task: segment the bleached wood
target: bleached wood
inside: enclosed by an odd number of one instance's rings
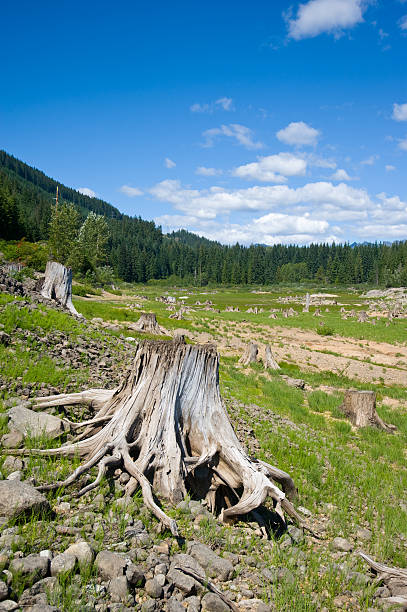
[[[45,277],[41,292],[41,295],[47,299],[56,301],[57,303],[66,308],[73,314],[77,316],[81,316],[76,310],[72,302],[72,270],[55,261],[48,261],[46,266]]]
[[[206,499],[210,509],[221,511],[220,517],[225,521],[250,513],[263,503],[268,496],[274,500],[278,511],[284,511],[298,520],[294,508],[285,498],[285,493],[274,483],[279,482],[290,496],[296,489],[288,474],[265,463],[251,459],[235,434],[220,395],[218,374],[219,360],[215,347],[211,345],[192,346],[182,342],[144,341],[138,346],[132,366],[117,389],[105,394],[105,404],[101,401],[94,425],[88,424],[86,438],[54,449],[14,450],[13,454],[24,454],[78,456],[84,458],[84,463],[65,481],[44,486],[48,489],[71,484],[83,473],[95,465],[100,466],[96,483],[81,490],[79,495],[97,486],[109,464],[119,466],[132,477],[126,488],[126,496],[131,495],[139,484],[146,504],[159,520],[176,535],[178,531],[176,523],[165,514],[153,497],[153,493],[176,505],[190,491],[197,497]],[[78,401],[80,393],[60,398],[65,403]],[[101,417],[110,419],[101,429],[99,425]],[[59,402],[54,396],[50,402]]]
[[[377,413],[376,408],[376,395],[374,391],[358,390],[346,390],[344,396],[344,400],[341,408],[355,426],[359,428],[360,427],[375,426],[388,432],[393,432],[396,428],[392,425],[384,423]]]
[[[280,369],[280,367],[276,361],[271,350],[271,346],[267,345],[265,351],[264,364],[265,369],[278,370]]]
[[[155,313],[141,313],[139,319],[136,324],[131,327],[136,331],[148,333],[155,335],[161,335],[167,332],[158,324]]]
[[[257,360],[258,351],[258,347],[256,343],[251,343],[247,345],[243,354],[239,360],[239,363],[243,365],[248,365],[251,363],[255,363]]]

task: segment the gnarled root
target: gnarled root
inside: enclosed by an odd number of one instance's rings
[[[79,496],[97,487],[108,467],[119,467],[131,476],[126,488],[126,497],[130,497],[137,487],[141,487],[145,503],[153,513],[174,535],[178,534],[177,524],[161,510],[154,498],[153,491],[172,504],[179,503],[190,490],[196,497],[206,500],[211,510],[220,512],[223,519],[228,521],[256,510],[270,496],[273,500],[277,511],[283,516],[283,512],[304,524],[285,495],[292,499],[296,493],[294,483],[288,474],[264,462],[250,458],[236,436],[220,396],[218,374],[219,359],[215,349],[212,345],[192,346],[179,341],[144,341],[138,347],[132,366],[117,389],[111,391],[97,390],[37,400],[38,407],[84,402],[98,409],[94,419],[73,425],[74,429],[85,426],[85,431],[73,441],[55,449],[19,451],[41,455],[80,456],[84,462],[64,481],[39,487],[48,490],[70,485],[89,469],[98,465],[97,479],[79,491]]]

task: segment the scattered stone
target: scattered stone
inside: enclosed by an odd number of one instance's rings
[[[29,435],[38,437],[44,434],[48,437],[53,438],[57,437],[69,430],[69,425],[61,419],[55,416],[42,412],[35,412],[21,406],[11,407],[8,413],[9,419],[9,427],[19,431],[24,435]]]
[[[54,557],[51,562],[51,576],[56,577],[60,575],[68,574],[74,571],[76,563],[76,558],[74,555],[68,554],[65,552]]]
[[[362,527],[358,527],[356,533],[357,538],[360,540],[367,541],[371,540],[372,536],[372,532],[368,529]]]
[[[129,591],[127,579],[125,575],[121,575],[115,577],[110,580],[109,585],[109,591],[113,602],[118,602],[126,603],[130,594]]]
[[[167,602],[167,612],[185,612],[186,608],[176,599],[172,597]],[[187,609],[189,612],[189,605]],[[200,607],[196,609],[199,611]]]
[[[2,469],[6,474],[10,474],[16,471],[20,471],[22,470],[24,466],[23,462],[20,458],[11,456],[7,456],[3,463],[2,468]]]
[[[239,601],[239,608],[243,610],[247,610],[250,612],[271,612],[272,608],[259,599],[253,598],[251,599],[243,599]]]
[[[352,544],[346,539],[341,537],[336,537],[332,542],[332,546],[335,550],[343,552],[350,552],[353,548]]]
[[[224,581],[229,580],[233,574],[233,564],[228,560],[220,557],[207,546],[197,542],[192,542],[188,547],[187,551],[205,570],[209,577],[217,577],[219,580]]]
[[[0,603],[0,612],[13,612],[13,611],[18,609],[19,605],[14,601],[10,600],[5,600],[1,602]]]
[[[125,559],[121,555],[107,550],[103,550],[96,555],[95,563],[98,569],[98,573],[103,580],[110,580],[116,577],[124,575],[125,570],[127,563]]]
[[[207,593],[202,599],[201,603],[203,612],[230,612],[230,608],[227,604],[223,602],[221,598],[215,594],[211,593]]]
[[[18,448],[22,445],[23,437],[22,433],[17,430],[11,430],[10,432],[3,435],[1,439],[2,446],[5,448]]]
[[[145,576],[143,570],[138,566],[132,563],[127,566],[126,573],[126,577],[129,583],[134,587],[142,587],[145,582]]]
[[[144,587],[146,592],[151,598],[155,599],[159,599],[162,597],[163,591],[162,587],[157,580],[157,578],[152,578],[154,579],[147,580]]]
[[[94,553],[92,549],[88,543],[84,541],[80,541],[74,543],[66,549],[64,554],[74,556],[78,562],[80,566],[84,566],[91,565],[94,559]]]
[[[0,601],[2,601],[6,599],[9,593],[9,589],[6,583],[2,581],[0,581]]]
[[[13,559],[10,564],[9,568],[13,576],[17,576],[24,581],[27,586],[31,585],[35,582],[47,576],[49,569],[49,560],[37,554],[31,554],[26,557]]]

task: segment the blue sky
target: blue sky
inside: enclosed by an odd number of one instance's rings
[[[0,82],[0,147],[65,184],[107,200],[126,213],[156,220],[167,231],[182,227],[225,243],[296,243],[407,239],[407,0],[322,0],[286,1],[161,2],[43,2],[6,3],[2,8],[2,68]]]

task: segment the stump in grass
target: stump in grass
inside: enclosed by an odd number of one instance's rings
[[[138,346],[132,366],[117,389],[112,391],[98,390],[80,394],[64,395],[38,400],[43,405],[72,404],[78,401],[92,403],[94,394],[100,408],[92,421],[74,424],[74,428],[85,427],[85,431],[71,442],[54,449],[26,449],[9,451],[14,454],[27,454],[81,457],[82,464],[64,481],[37,487],[41,490],[50,490],[69,485],[94,466],[98,466],[99,470],[96,480],[79,491],[81,495],[97,487],[108,468],[120,468],[131,476],[124,493],[128,498],[140,487],[146,505],[162,523],[177,535],[177,525],[158,505],[153,492],[175,505],[188,493],[206,501],[210,510],[218,510],[223,521],[253,512],[270,496],[274,501],[276,511],[283,517],[283,510],[301,523],[300,518],[286,496],[291,497],[296,491],[293,481],[288,474],[262,461],[250,458],[236,436],[220,396],[218,372],[219,360],[215,347],[211,345],[192,346],[181,342],[151,341],[144,341]]]
[[[348,416],[352,423],[357,427],[375,426],[388,432],[392,432],[396,429],[395,426],[384,423],[377,413],[376,408],[376,393],[371,391],[346,390],[344,396],[344,401],[341,407],[342,411]]]
[[[55,301],[75,315],[80,316],[73,305],[72,300],[72,270],[55,261],[48,261],[46,266],[45,277],[41,291],[41,295],[46,298]]]
[[[141,313],[140,317],[136,324],[131,327],[136,331],[148,333],[156,335],[161,335],[167,333],[164,329],[160,327],[157,321],[155,313]]]
[[[366,312],[367,311],[362,310],[360,312],[359,310],[357,321],[360,322],[364,323],[369,321],[369,318]]]
[[[258,350],[258,346],[254,343],[251,343],[247,345],[243,354],[239,360],[239,363],[246,366],[257,361]]]
[[[274,357],[271,350],[271,347],[268,345],[265,350],[264,365],[265,369],[280,370],[280,366],[279,366]]]

